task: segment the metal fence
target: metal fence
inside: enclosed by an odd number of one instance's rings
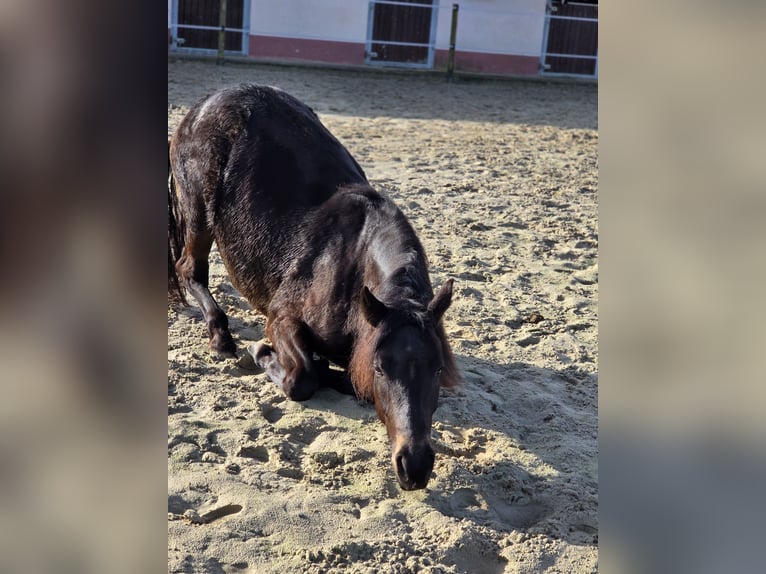
[[[171,11],[170,41],[172,50],[204,54],[213,53],[219,51],[220,33],[223,32],[223,53],[230,55],[247,55],[249,47],[250,0],[226,0],[222,4],[221,0],[172,0]]]
[[[369,2],[367,37],[365,53],[365,62],[372,65],[377,64],[391,66],[433,68],[438,12],[438,3],[428,2],[421,0],[408,1],[392,0],[373,0]]]
[[[541,60],[541,74],[546,75],[564,75],[598,77],[598,2],[564,2],[557,0],[547,0]]]

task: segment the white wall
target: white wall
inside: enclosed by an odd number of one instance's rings
[[[457,50],[462,51],[537,56],[541,54],[546,0],[438,0],[439,8],[436,33],[436,48],[446,50],[449,46],[452,5],[455,1],[460,5],[457,35]],[[364,43],[367,35],[369,0],[251,0],[250,21],[250,34],[328,40]],[[168,0],[168,22],[170,26],[172,0]]]
[[[367,0],[251,0],[250,34],[340,41],[364,43],[367,35],[368,9],[369,4]]]
[[[459,3],[456,51],[462,51],[537,56],[541,54],[546,0],[464,0],[450,1],[441,0],[437,27],[436,48],[441,49],[449,49],[452,3]]]

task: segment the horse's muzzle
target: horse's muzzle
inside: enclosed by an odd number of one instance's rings
[[[393,465],[400,485],[403,490],[415,490],[425,488],[430,478],[433,469],[435,458],[435,452],[429,443],[423,443],[415,446],[404,444],[393,455]]]

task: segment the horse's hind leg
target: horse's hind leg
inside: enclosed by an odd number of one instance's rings
[[[192,225],[194,218],[187,229],[186,240],[182,256],[176,264],[176,269],[179,275],[202,309],[210,340],[210,346],[212,350],[225,356],[236,357],[236,346],[229,330],[227,316],[214,299],[208,288],[209,274],[208,256],[212,246],[213,240],[211,233],[203,224]]]

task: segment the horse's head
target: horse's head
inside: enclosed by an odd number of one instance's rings
[[[372,358],[374,371],[372,388],[374,401],[379,417],[386,427],[391,445],[393,469],[403,490],[425,489],[433,468],[435,455],[430,438],[433,414],[436,409],[440,385],[447,374],[443,370],[453,371],[452,359],[443,337],[440,321],[451,302],[453,281],[448,280],[425,309],[415,315],[406,311],[387,307],[365,287],[363,291],[362,308],[366,320],[378,331],[377,342]]]

